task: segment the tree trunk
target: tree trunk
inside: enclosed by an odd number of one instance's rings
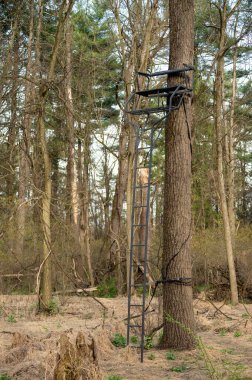
[[[42,196],[42,204],[41,221],[43,233],[43,251],[42,272],[43,276],[42,289],[42,309],[48,309],[52,296],[52,286],[51,269],[52,265],[51,250],[51,228],[50,224],[51,204],[51,191],[52,187],[51,174],[51,162],[46,139],[45,122],[44,122],[46,110],[45,111],[46,101],[48,96],[49,88],[48,84],[52,82],[54,78],[56,62],[64,25],[68,17],[72,7],[73,1],[64,0],[61,5],[59,12],[59,18],[53,47],[47,75],[47,81],[41,81],[39,89],[38,101],[39,107],[37,124],[38,128],[40,146],[42,154],[43,166],[44,171],[43,175],[44,183],[44,190]],[[40,20],[39,24],[40,26],[43,14],[43,1],[41,0],[40,3]],[[38,59],[40,60],[41,50],[39,45],[37,48]]]
[[[229,272],[231,292],[231,299],[233,304],[238,304],[238,295],[235,266],[233,254],[232,239],[229,216],[228,212],[227,201],[224,179],[223,168],[222,140],[223,137],[221,131],[222,124],[221,111],[221,106],[222,100],[219,91],[221,91],[220,87],[223,79],[224,67],[224,58],[220,58],[222,59],[218,59],[217,66],[215,89],[216,93],[216,108],[215,112],[216,118],[215,122],[216,134],[217,161],[218,187],[220,200],[220,204],[222,212],[224,228],[224,233]]]
[[[224,234],[228,264],[231,292],[231,299],[233,304],[238,304],[238,295],[236,275],[233,252],[232,241],[232,236],[227,201],[227,196],[225,186],[223,162],[223,153],[222,149],[223,135],[222,131],[223,125],[223,116],[222,112],[223,98],[224,66],[224,52],[225,42],[226,24],[227,20],[226,15],[226,6],[224,6],[223,10],[219,44],[219,53],[217,58],[216,67],[215,90],[215,124],[216,138],[217,160],[218,189],[219,193],[220,203],[223,218],[224,230]]]
[[[127,182],[127,168],[128,164],[127,157],[127,143],[128,137],[126,131],[126,125],[123,123],[122,127],[119,140],[119,166],[115,190],[112,207],[110,231],[111,237],[112,242],[110,252],[110,262],[112,265],[116,265],[117,280],[117,284],[119,295],[122,291],[122,287],[123,281],[121,256],[122,248],[120,244],[121,238],[121,228],[122,214],[123,204]]]
[[[89,165],[89,134],[87,131],[85,134],[85,140],[83,150],[84,150],[83,155],[82,165],[83,165],[82,171],[82,175],[80,187],[80,192],[81,196],[80,203],[80,209],[79,232],[79,238],[81,249],[83,268],[87,276],[91,286],[94,286],[94,279],[92,266],[90,246],[90,239],[89,216],[89,183],[88,179]]]
[[[12,54],[13,52],[12,83],[11,93],[10,116],[10,124],[8,134],[8,156],[7,160],[8,164],[7,169],[7,185],[6,189],[8,202],[11,207],[14,203],[15,187],[15,173],[16,149],[15,149],[17,133],[17,101],[18,83],[19,61],[19,36],[17,35],[14,41]]]
[[[66,34],[65,36],[66,48],[65,83],[66,114],[66,119],[68,138],[68,174],[67,178],[69,183],[67,187],[69,190],[71,208],[70,215],[70,220],[74,227],[76,237],[77,237],[78,215],[78,202],[77,181],[77,177],[75,159],[75,144],[74,121],[74,112],[72,94],[72,64],[71,60],[72,34],[72,29],[71,24],[69,19],[66,25]]]
[[[42,212],[41,219],[43,231],[43,273],[42,294],[42,298],[43,308],[47,309],[50,303],[52,297],[51,268],[52,265],[51,260],[51,226],[50,222],[51,200],[51,190],[52,186],[51,175],[51,164],[46,141],[45,132],[44,118],[45,108],[45,97],[40,100],[40,106],[41,108],[38,120],[38,128],[40,135],[40,141],[42,152],[44,168],[44,191],[42,197]]]
[[[26,193],[28,188],[30,171],[28,159],[30,144],[31,120],[30,110],[31,104],[31,84],[28,79],[25,84],[25,94],[23,124],[23,131],[21,135],[22,136],[20,144],[19,161],[19,181],[18,198],[17,221],[17,234],[16,251],[19,256],[22,255],[23,251],[25,228],[26,214],[27,207],[25,203]],[[30,78],[31,73],[32,57],[32,48],[34,33],[34,1],[30,0],[30,16],[29,37],[27,49],[27,56],[26,77]]]
[[[105,237],[107,237],[109,232],[109,223],[110,203],[110,191],[111,185],[110,187],[111,173],[109,167],[108,153],[106,148],[104,148],[103,151],[104,158],[103,167],[104,183],[105,193],[105,197],[102,197],[103,208],[104,212],[104,231]]]
[[[8,76],[9,71],[12,66],[12,61],[13,55],[12,55],[15,49],[14,45],[16,44],[19,38],[18,33],[19,35],[20,23],[20,16],[22,9],[22,2],[18,2],[20,3],[16,4],[14,15],[14,20],[11,26],[11,31],[10,42],[8,47],[6,47],[6,52],[4,51],[2,47],[1,52],[3,51],[2,60],[0,78],[0,96],[1,100],[4,99],[4,88],[6,84],[6,79]],[[15,80],[15,78],[12,79]]]
[[[163,267],[162,274],[164,279],[170,279],[179,278],[190,279],[192,275],[190,245],[192,228],[191,199],[191,126],[192,121],[191,98],[185,98],[185,112],[182,106],[169,116],[165,132],[165,169],[164,192],[164,224]],[[163,294],[163,307],[164,329],[162,344],[164,348],[189,349],[195,347],[195,324],[192,300],[192,288],[190,280],[184,280],[189,284],[177,283],[164,283]],[[170,18],[170,54],[169,65],[170,69],[182,67],[183,63],[193,64],[194,38],[194,0],[188,0],[180,1],[170,0],[169,4]]]
[[[237,46],[235,46],[233,60],[233,72],[232,87],[232,91],[230,109],[230,120],[228,134],[228,151],[227,174],[227,178],[228,198],[227,196],[228,213],[230,222],[230,226],[232,237],[233,246],[234,246],[235,230],[235,192],[234,181],[235,177],[234,150],[234,118],[235,104],[237,85],[236,73],[237,59],[238,51]]]

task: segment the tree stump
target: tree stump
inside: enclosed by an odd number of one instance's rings
[[[54,371],[54,380],[103,380],[104,378],[98,364],[97,358],[97,354],[96,345],[94,340],[92,336],[88,335],[84,335],[83,333],[79,332],[76,337],[70,337],[65,333],[61,335],[58,343],[59,347],[59,351],[57,355],[57,360],[56,365]]]

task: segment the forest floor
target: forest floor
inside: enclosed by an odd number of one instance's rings
[[[0,379],[17,379],[24,380],[53,379],[53,375],[58,347],[57,343],[61,334],[65,333],[69,335],[82,331],[87,334],[91,333],[95,338],[99,353],[99,365],[106,379],[113,375],[124,380],[138,380],[181,379],[196,380],[213,378],[218,379],[241,380],[252,379],[252,304],[240,304],[234,307],[223,302],[209,302],[202,297],[194,300],[194,306],[197,323],[197,332],[203,343],[195,350],[182,352],[178,351],[160,350],[154,347],[161,333],[157,333],[153,347],[145,351],[143,365],[139,361],[139,353],[134,349],[115,347],[110,342],[116,332],[126,336],[125,318],[127,315],[127,300],[124,296],[113,299],[99,299],[109,309],[104,314],[102,307],[91,298],[74,296],[57,299],[59,307],[57,314],[47,316],[36,314],[36,296],[7,296],[1,295],[0,302]],[[157,297],[151,305],[150,310],[156,310],[148,314],[146,323],[148,331],[162,322]]]

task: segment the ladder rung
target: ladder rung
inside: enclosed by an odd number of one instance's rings
[[[127,325],[131,328],[133,327],[137,327],[141,328],[142,326],[143,325],[139,325],[135,324],[137,325]]]
[[[142,127],[141,132],[146,132],[152,130],[152,127],[148,128],[143,128]]]
[[[138,206],[134,206],[134,208],[146,208],[148,206],[146,205],[136,205]]]
[[[138,185],[140,186],[135,186],[136,190],[138,188],[146,188],[150,185]]]
[[[133,285],[129,285],[132,287],[143,287],[143,284],[131,284]]]
[[[139,345],[130,344],[129,347],[137,349],[137,348],[141,348],[141,346]]]
[[[151,146],[147,146],[145,147],[138,147],[138,150],[151,149]]]
[[[142,284],[133,284],[129,286],[133,287],[144,287],[144,286],[143,282]],[[152,282],[150,283],[146,283],[146,287],[149,286],[153,285],[154,284],[156,283]]]
[[[137,169],[149,169],[149,167],[143,166],[138,166]]]
[[[143,227],[148,225],[146,224],[134,224],[131,226],[136,227]]]
[[[133,307],[131,306],[137,307],[141,306],[142,308],[143,304],[132,304],[129,306]]]
[[[132,246],[145,246],[145,244],[132,244]]]

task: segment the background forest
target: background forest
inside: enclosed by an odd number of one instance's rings
[[[134,136],[131,122],[124,112],[125,102],[134,88],[136,71],[167,69],[169,38],[168,11],[166,1],[157,0],[149,1],[106,0],[98,1],[17,0],[0,2],[1,21],[0,26],[1,43],[0,84],[0,237],[0,290],[5,293],[38,291],[43,286],[47,293],[100,284],[102,290],[122,293],[126,290],[126,268],[130,231],[130,215],[132,176],[132,164],[134,157]],[[229,285],[223,217],[218,176],[223,175],[224,189],[237,272],[238,289],[241,297],[252,299],[252,179],[252,47],[251,0],[240,0],[230,13],[228,3],[225,15],[219,1],[196,0],[195,62],[193,110],[193,197],[192,254],[195,292],[207,288],[214,297],[229,298]],[[153,189],[151,204],[151,231],[150,270],[155,280],[160,278],[162,250],[162,227],[164,144],[161,134],[154,156]],[[217,63],[220,56],[224,56],[224,74],[222,84],[221,125],[220,136],[216,133],[215,122]],[[225,44],[221,46],[220,31],[224,36]]]

